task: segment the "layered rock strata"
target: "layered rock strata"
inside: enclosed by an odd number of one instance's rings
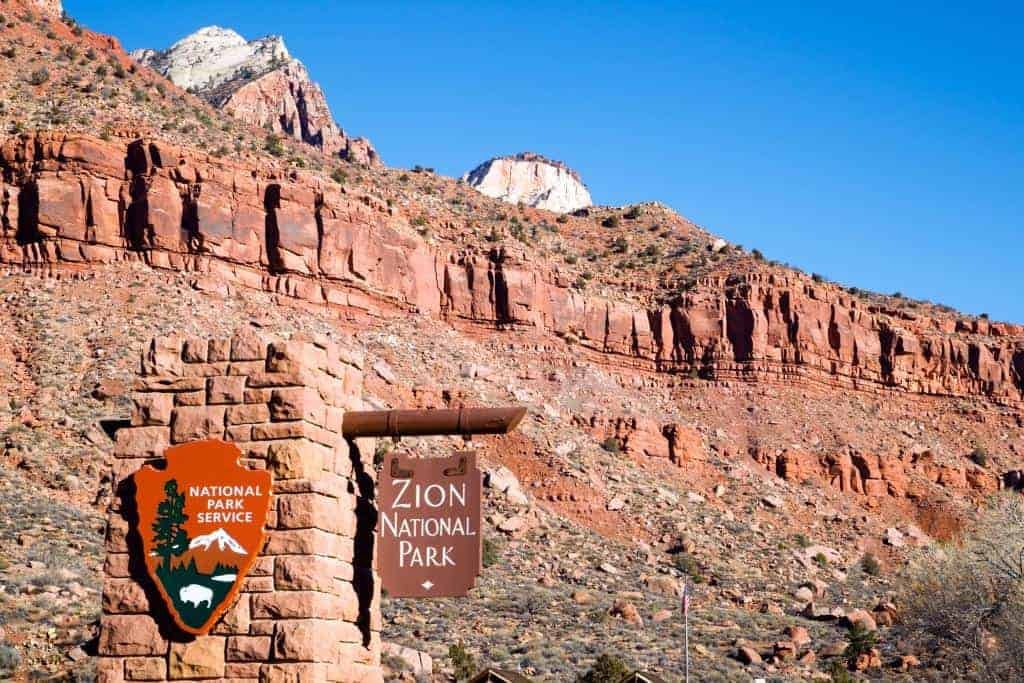
[[[714,379],[810,381],[867,390],[896,389],[919,394],[983,397],[1017,405],[1024,391],[1024,328],[976,319],[932,318],[867,308],[864,302],[840,289],[787,270],[705,278],[671,305],[655,306],[592,295],[575,288],[554,268],[516,256],[498,246],[482,254],[427,244],[395,209],[369,196],[354,196],[312,174],[239,166],[225,160],[201,156],[154,141],[110,142],[84,136],[41,133],[9,137],[0,149],[3,201],[0,261],[22,268],[48,269],[62,265],[138,260],[155,267],[193,271],[209,287],[246,286],[365,314],[387,315],[389,311],[415,309],[434,316],[500,326],[526,327],[569,339],[615,363]]]

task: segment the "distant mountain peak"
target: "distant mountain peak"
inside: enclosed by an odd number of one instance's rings
[[[281,35],[270,35],[248,41],[233,29],[212,25],[201,28],[176,42],[165,50],[139,49],[130,53],[133,59],[167,77],[176,85],[192,92],[244,122],[316,147],[324,153],[367,165],[378,165],[380,161],[375,149],[363,138],[351,138],[336,123],[320,86],[312,80],[304,65],[290,54]]]
[[[222,552],[228,551],[245,556],[247,553],[246,549],[239,543],[223,528],[220,528],[211,533],[199,536],[191,540],[189,544],[189,550],[199,549],[208,550],[215,543],[218,550]]]
[[[483,194],[513,204],[521,203],[534,207],[561,213],[567,213],[592,205],[592,199],[579,174],[562,162],[553,160],[534,152],[522,152],[517,154],[495,157],[485,162],[463,176],[463,180]]]

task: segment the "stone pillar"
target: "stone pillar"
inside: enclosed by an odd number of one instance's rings
[[[112,478],[115,489],[108,522],[98,666],[101,681],[200,679],[221,678],[243,681],[380,681],[380,587],[374,569],[373,445],[362,443],[362,450],[340,437],[344,410],[361,406],[362,357],[323,340],[267,341],[249,327],[226,339],[156,338],[143,354],[130,425],[117,432]],[[137,535],[133,529],[132,474],[144,464],[159,460],[166,446],[210,438],[228,440],[241,448],[244,466],[272,470],[274,481],[272,502],[266,525],[266,542],[234,603],[206,636],[192,637],[176,629],[142,563]]]

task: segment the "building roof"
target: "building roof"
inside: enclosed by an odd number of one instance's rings
[[[667,683],[667,681],[658,675],[640,671],[637,671],[630,674],[621,681],[621,683]]]
[[[512,671],[490,668],[486,668],[481,671],[471,678],[468,683],[532,683],[531,680],[520,674]]]

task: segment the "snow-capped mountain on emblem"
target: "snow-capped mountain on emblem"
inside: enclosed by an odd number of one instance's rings
[[[226,532],[222,527],[208,534],[199,536],[191,540],[189,544],[189,550],[200,548],[207,551],[215,542],[218,550],[222,552],[228,551],[243,555],[247,554],[246,549]]]

